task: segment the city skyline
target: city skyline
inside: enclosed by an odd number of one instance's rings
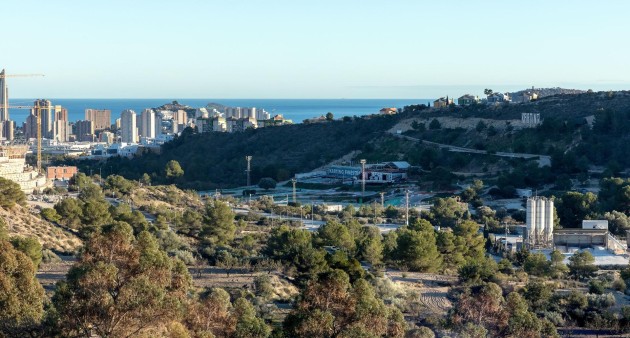
[[[423,3],[412,1],[398,1],[385,4],[375,1],[320,2],[309,4],[281,1],[231,3],[184,1],[175,3],[140,1],[131,4],[120,1],[92,4],[68,1],[23,3],[14,1],[3,5],[7,13],[29,13],[29,25],[24,25],[20,16],[6,16],[6,27],[21,27],[11,31],[5,43],[6,49],[0,68],[6,68],[8,73],[45,73],[44,78],[14,78],[7,82],[12,97],[93,98],[225,97],[231,98],[410,98],[443,96],[445,89],[462,88],[478,92],[479,88],[503,86],[510,90],[516,87],[561,87],[602,90],[627,88],[630,69],[624,59],[630,49],[623,41],[629,25],[624,17],[630,4],[616,1],[590,2],[553,2],[533,1],[527,6],[496,1]],[[51,50],[64,51],[41,57],[41,44],[33,41],[47,41]]]

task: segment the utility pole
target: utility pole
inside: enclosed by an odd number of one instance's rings
[[[247,165],[247,170],[246,168],[247,176],[247,185],[248,187],[251,186],[251,162],[252,156],[248,155],[247,157],[246,155]]]
[[[377,203],[375,202],[373,203],[374,213],[374,224],[376,227],[377,223]]]
[[[406,213],[405,222],[406,226],[409,226],[409,190],[406,190],[406,199],[405,197],[406,205]]]
[[[297,180],[295,178],[291,179],[291,180],[293,187],[293,202],[295,206],[297,202],[296,199],[296,186]]]
[[[381,200],[381,207],[385,208],[384,207],[384,196],[385,192],[380,192]]]
[[[362,173],[361,177],[362,185],[361,203],[362,205],[364,201],[365,189],[365,167],[366,161],[365,159],[361,159],[360,161],[362,168]]]

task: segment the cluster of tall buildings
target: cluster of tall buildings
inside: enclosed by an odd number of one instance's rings
[[[13,140],[14,138],[15,122],[9,119],[9,114],[8,93],[8,89],[6,85],[5,70],[3,69],[0,73],[0,136],[8,140]]]
[[[33,107],[23,126],[24,135],[26,139],[38,138],[37,119],[40,113],[41,137],[47,139],[59,142],[76,141],[84,141],[91,142],[97,140],[98,133],[107,130],[111,127],[111,110],[86,109],[85,114],[85,120],[80,120],[73,123],[69,122],[67,109],[59,105],[54,105],[48,100],[41,99],[34,102]]]
[[[244,119],[267,120],[271,118],[270,114],[263,109],[258,109],[255,107],[225,107],[224,112],[225,118]]]
[[[195,119],[189,119],[186,110],[169,110],[157,112],[151,109],[145,109],[139,114],[132,110],[124,110],[116,121],[115,126],[111,125],[111,110],[103,109],[85,109],[85,119],[74,122],[69,122],[67,109],[59,105],[54,105],[50,100],[40,99],[34,102],[29,115],[22,127],[25,139],[35,139],[39,137],[56,142],[66,142],[70,141],[89,142],[100,141],[110,144],[118,141],[133,144],[161,138],[164,131],[175,134],[179,133],[188,126],[197,127],[199,132],[217,131],[222,132],[229,132],[280,124],[291,123],[280,115],[272,117],[266,110],[253,107],[225,107],[220,110],[209,108],[198,108],[195,114]],[[15,123],[9,119],[8,93],[3,70],[0,74],[0,135],[7,140],[12,140],[14,136]],[[117,131],[120,138],[113,132]]]
[[[194,125],[199,133],[206,132],[228,132],[241,131],[252,128],[256,128],[274,125],[290,124],[292,121],[284,119],[283,115],[277,115],[273,116],[263,109],[259,109],[255,107],[225,107],[220,111],[216,109],[200,108],[196,110],[195,116]]]
[[[68,117],[68,113],[66,109],[59,105],[52,105],[51,101],[41,99],[35,101],[29,115],[24,124],[23,129],[26,139],[34,138],[38,138],[37,119],[37,115],[40,114],[41,132],[41,137],[61,142],[67,142],[72,132],[69,125]]]
[[[121,113],[120,124],[120,130],[121,142],[128,143],[139,143],[141,138],[152,139],[159,137],[162,133],[162,116],[151,109],[146,109],[138,116],[136,112],[132,110],[125,110]]]

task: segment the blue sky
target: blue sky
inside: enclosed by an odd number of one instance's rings
[[[400,98],[426,98],[470,92],[480,94],[486,86],[498,91],[534,86],[554,86],[601,90],[629,88],[630,71],[628,33],[630,29],[630,1],[472,1],[338,0],[334,1],[266,0],[90,1],[68,0],[42,1],[2,0],[4,41],[0,45],[0,67],[11,73],[44,73],[47,77],[9,79],[10,95],[14,97],[85,98]]]

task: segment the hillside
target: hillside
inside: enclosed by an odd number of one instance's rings
[[[559,86],[554,88],[535,88],[522,90],[514,92],[510,92],[509,94],[513,101],[518,102],[520,98],[522,98],[523,94],[528,93],[533,93],[537,94],[538,98],[539,99],[550,96],[570,94],[581,94],[586,92],[582,90],[560,88]]]
[[[146,154],[133,159],[113,158],[104,163],[83,161],[75,162],[85,172],[106,167],[130,179],[138,179],[145,173],[149,174],[154,182],[165,184],[174,183],[183,188],[210,189],[245,185],[246,155],[252,155],[252,181],[255,185],[261,177],[271,177],[279,181],[288,179],[296,173],[310,171],[357,150],[361,151],[361,157],[373,160],[405,160],[426,170],[441,166],[453,171],[472,170],[470,162],[478,162],[473,167],[479,170],[499,166],[510,169],[519,163],[505,164],[490,156],[483,157],[439,151],[423,144],[407,144],[390,135],[398,130],[417,139],[495,152],[516,152],[551,155],[555,157],[553,168],[556,174],[575,174],[586,171],[589,165],[612,165],[622,168],[630,167],[630,134],[630,91],[555,95],[543,98],[533,102],[492,106],[478,105],[464,107],[454,106],[442,109],[427,109],[423,105],[397,115],[351,118],[325,123],[303,124],[256,129],[238,133],[212,133],[196,134],[190,129],[173,141],[163,146],[162,155]],[[184,171],[183,177],[168,181],[164,174],[165,164],[171,160],[179,161]],[[535,128],[528,128],[520,122],[521,113],[540,113],[545,123]],[[435,118],[437,125],[430,126]]]
[[[24,207],[19,205],[15,205],[11,209],[7,210],[0,207],[0,216],[6,220],[8,226],[9,234],[27,237],[33,237],[37,238],[44,248],[53,250],[57,252],[68,253],[76,252],[82,244],[82,241],[75,235],[31,213],[28,207]]]
[[[348,121],[337,121],[321,123],[292,125],[255,129],[237,133],[211,133],[195,134],[189,129],[173,141],[164,145],[161,154],[146,154],[131,160],[123,158],[113,158],[104,163],[79,161],[75,163],[88,172],[91,165],[96,172],[101,165],[105,168],[111,168],[127,178],[138,179],[145,173],[149,174],[156,183],[174,183],[184,188],[211,189],[246,184],[246,155],[252,155],[252,182],[257,183],[261,177],[271,177],[277,180],[285,180],[292,177],[294,173],[307,171],[321,166],[354,150],[363,148],[367,143],[393,126],[402,117],[396,116],[376,116],[372,118],[360,118]],[[177,160],[184,171],[184,176],[174,182],[165,180],[164,167],[169,160]]]
[[[473,117],[495,119],[500,120],[521,119],[521,113],[540,113],[543,119],[549,117],[568,119],[581,119],[595,114],[595,112],[602,110],[609,110],[621,112],[630,110],[630,91],[612,91],[608,92],[595,92],[576,94],[566,94],[544,97],[538,100],[526,103],[506,104],[502,104],[494,106],[488,106],[480,104],[462,107],[460,106],[453,106],[442,109],[431,109],[423,114],[429,117],[448,116],[466,118]]]

